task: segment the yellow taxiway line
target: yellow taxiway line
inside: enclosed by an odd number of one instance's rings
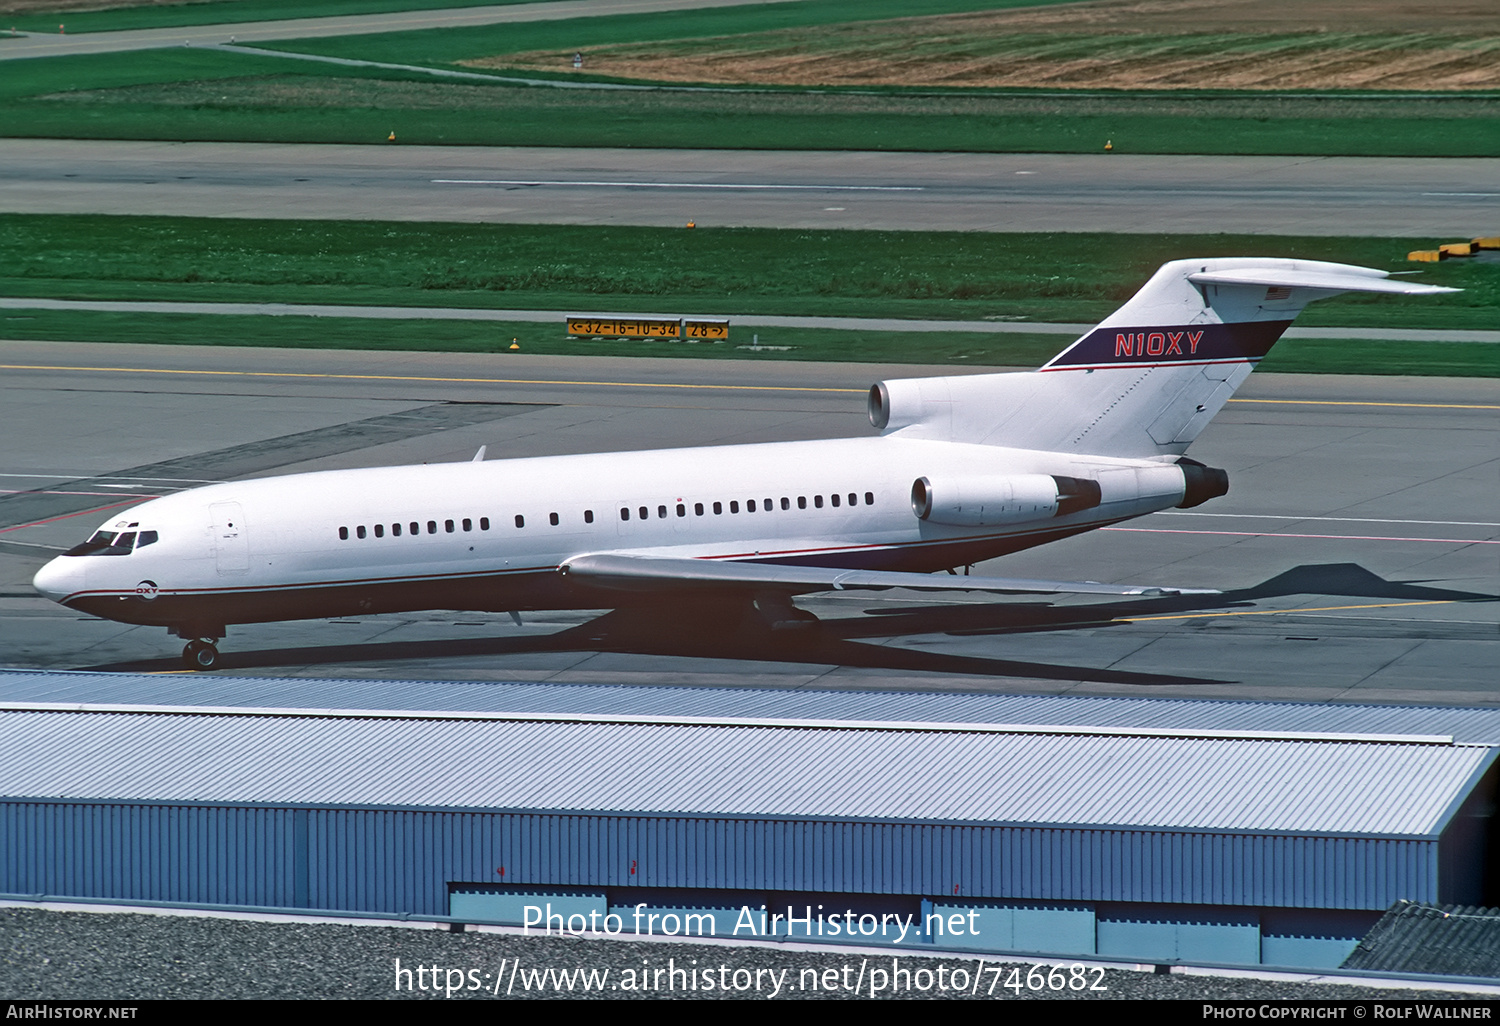
[[[330,372],[298,372],[86,366],[8,365],[0,364],[0,370],[25,371],[82,371],[103,373],[355,380],[413,382],[631,388],[864,394],[866,389],[780,385],[744,385],[730,384],[487,378],[362,374]],[[1230,403],[1388,407],[1454,409],[1500,410],[1500,404],[1456,404],[1351,400],[1256,399],[1231,398]]]
[[[1459,600],[1429,600],[1425,601],[1301,608],[1278,610],[1252,611],[1232,611],[1220,612],[1206,611],[1189,614],[1137,617],[1117,617],[1114,622],[1145,622],[1161,620],[1175,620],[1235,616],[1260,616],[1361,609],[1392,608],[1441,604],[1451,604]]]

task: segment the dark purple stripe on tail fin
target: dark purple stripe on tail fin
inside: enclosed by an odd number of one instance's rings
[[[1292,322],[1288,320],[1139,328],[1097,328],[1045,365],[1042,370],[1098,368],[1121,366],[1148,366],[1257,361],[1267,353]]]

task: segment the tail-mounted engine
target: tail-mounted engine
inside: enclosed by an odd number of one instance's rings
[[[1188,508],[1200,505],[1210,499],[1227,494],[1229,485],[1227,472],[1222,469],[1209,467],[1193,459],[1181,457],[1176,464],[1182,471],[1185,483],[1184,499],[1178,504],[1178,508]]]
[[[928,477],[917,478],[912,487],[911,500],[913,512],[919,519],[939,524],[962,526],[983,526],[1022,523],[1063,516],[1098,506],[1101,500],[1100,484],[1092,480],[1041,474],[1024,474],[1012,476],[942,480],[935,486]]]

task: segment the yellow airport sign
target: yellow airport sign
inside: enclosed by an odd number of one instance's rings
[[[728,339],[729,329],[729,323],[727,319],[684,318],[682,322],[682,331],[683,337],[691,341],[724,341]]]
[[[658,317],[615,317],[592,315],[570,315],[566,318],[567,334],[571,337],[629,339],[685,339],[691,341],[726,341],[729,336],[729,320],[695,317],[678,318]]]
[[[682,338],[682,322],[678,319],[641,317],[627,318],[606,318],[570,315],[567,319],[567,331],[570,336],[585,337],[630,338]]]

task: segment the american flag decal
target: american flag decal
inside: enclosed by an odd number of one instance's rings
[[[1290,298],[1291,292],[1290,287],[1282,286],[1272,286],[1267,288],[1265,300],[1270,301],[1284,300]]]

